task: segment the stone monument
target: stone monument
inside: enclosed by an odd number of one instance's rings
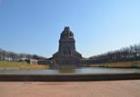
[[[76,51],[75,42],[74,35],[72,31],[71,31],[69,27],[65,27],[61,34],[59,42],[59,47],[58,52],[55,53],[52,58],[53,62],[54,65],[61,68],[65,67],[63,68],[68,67],[68,68],[70,67],[74,68],[76,67],[80,67],[81,63],[82,55]]]

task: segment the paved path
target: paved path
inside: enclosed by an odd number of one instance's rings
[[[128,81],[102,81],[84,82],[0,82],[0,97],[140,97],[140,80],[130,80]]]

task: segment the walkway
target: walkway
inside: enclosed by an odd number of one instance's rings
[[[140,97],[140,80],[130,80],[128,81],[102,81],[84,82],[0,82],[0,97]]]

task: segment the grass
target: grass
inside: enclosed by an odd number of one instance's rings
[[[16,62],[4,61],[0,61],[0,69],[24,69],[33,70],[44,69],[48,69],[48,65],[43,65],[33,64],[29,64],[26,62]]]
[[[91,64],[88,66],[95,67],[102,67],[115,68],[140,68],[140,61],[128,61],[126,62],[115,62],[109,63],[95,64]]]
[[[47,65],[43,65],[33,64],[29,64],[26,62],[18,62],[4,61],[0,61],[0,69],[15,69],[24,70],[22,69],[29,70],[36,70],[47,69],[50,67]],[[115,68],[140,68],[140,61],[128,61],[126,62],[115,62],[109,63],[95,64],[91,64],[88,66],[93,67],[100,67]]]

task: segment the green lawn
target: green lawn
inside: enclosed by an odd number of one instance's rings
[[[47,69],[50,67],[47,65],[43,65],[33,64],[29,64],[26,62],[16,62],[4,61],[0,61],[0,69],[17,69],[24,70],[22,69],[29,70],[38,70],[43,69]],[[133,61],[131,62],[118,62],[110,63],[96,64],[91,64],[88,66],[93,67],[102,67],[117,68],[140,68],[140,61]]]
[[[33,64],[29,64],[25,62],[14,62],[4,61],[0,61],[0,69],[30,69],[28,70],[32,69],[30,70],[34,69],[32,70],[41,69],[48,69],[48,65],[41,65]]]
[[[95,67],[103,67],[116,68],[140,68],[140,61],[127,61],[125,62],[117,62],[107,63],[95,64],[91,64],[88,66]]]

